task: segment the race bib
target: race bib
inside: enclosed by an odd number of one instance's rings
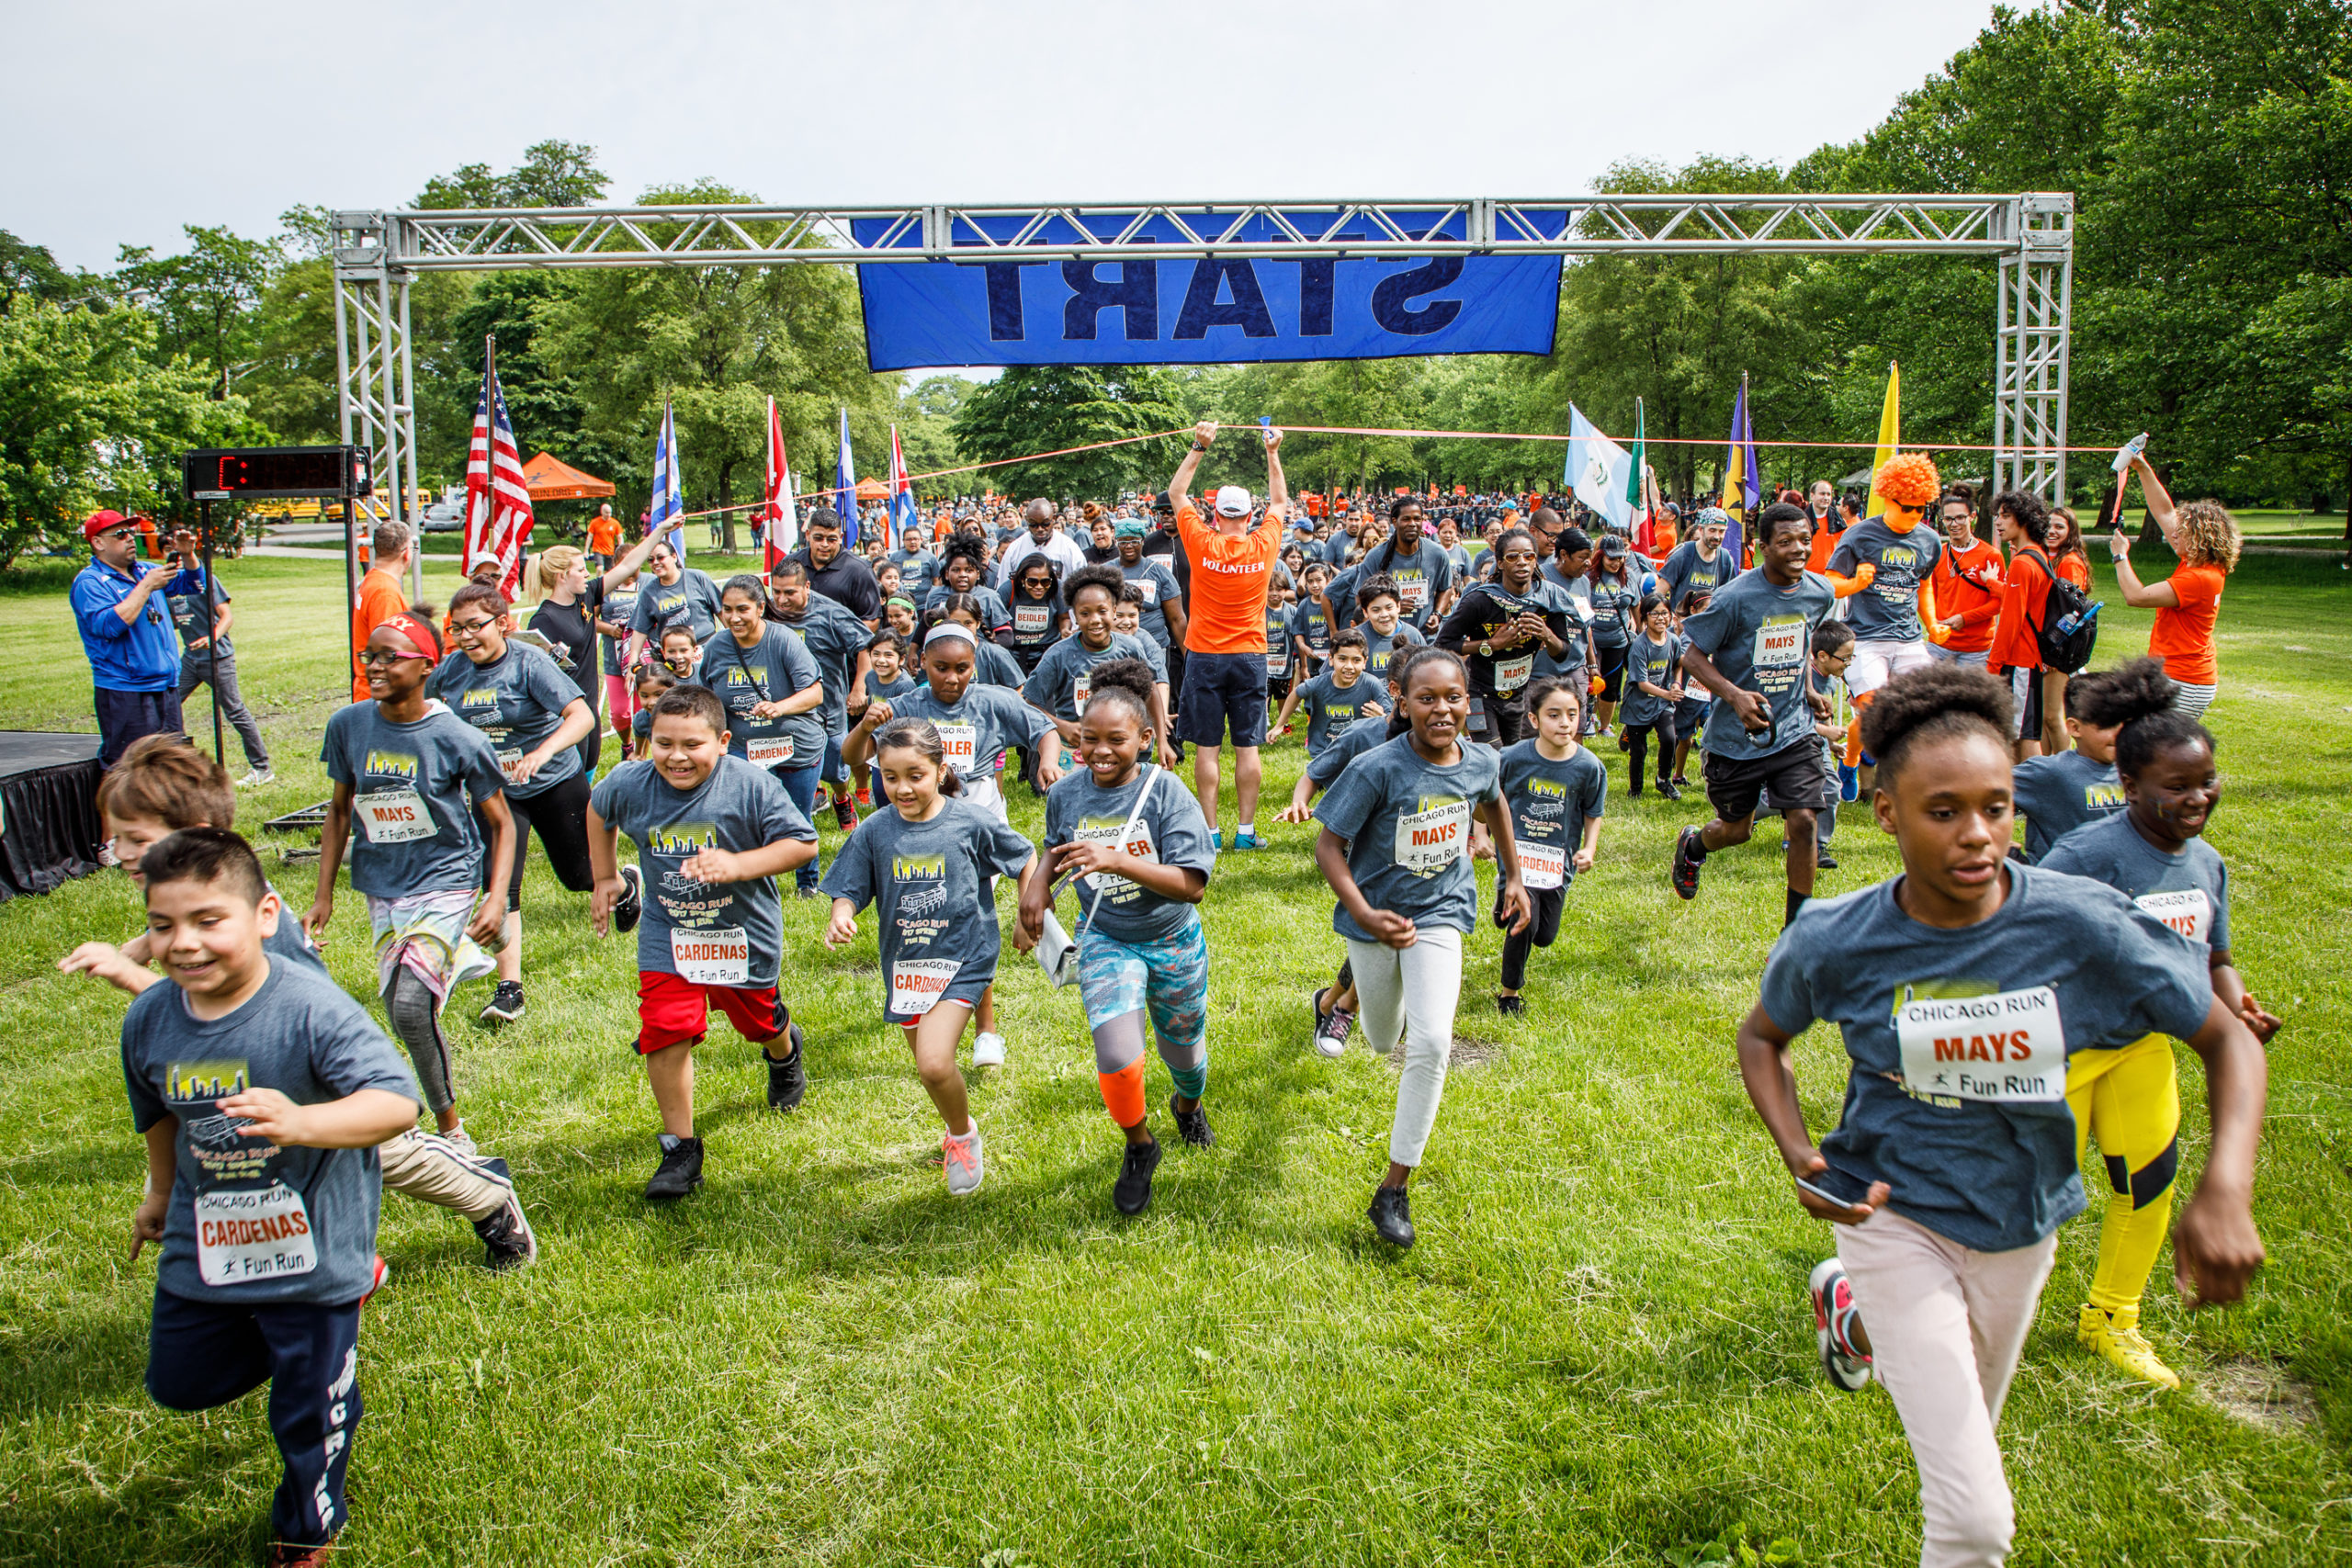
[[[954,981],[961,967],[960,961],[949,959],[896,960],[891,965],[889,1010],[903,1016],[926,1016]]]
[[[1564,847],[1532,845],[1522,840],[1518,843],[1519,864],[1523,886],[1532,891],[1556,889],[1566,885],[1566,854]]]
[[[1405,612],[1418,612],[1428,601],[1428,581],[1424,576],[1400,576],[1397,581],[1399,604]]]
[[[1072,682],[1072,700],[1075,710],[1082,716],[1090,699],[1091,690],[1091,671],[1079,673]]]
[[[495,754],[496,760],[500,771],[511,777],[514,767],[523,760],[524,752],[520,748],[498,750]]]
[[[1016,603],[1012,608],[1012,622],[1015,632],[1020,635],[1033,636],[1045,633],[1051,624],[1052,607],[1046,604]]]
[[[1286,649],[1279,650],[1271,642],[1267,659],[1267,668],[1270,678],[1280,679],[1287,672],[1289,660]]]
[[[1134,581],[1134,585],[1141,590],[1143,604],[1148,607],[1156,604],[1158,589],[1157,581],[1147,579]]]
[[[200,1278],[207,1286],[228,1286],[309,1273],[317,1267],[316,1247],[303,1197],[279,1182],[266,1189],[205,1192],[195,1197],[195,1211]]]
[[[934,725],[942,742],[944,761],[955,766],[968,782],[973,772],[977,754],[977,727],[967,723],[942,723]]]
[[[678,976],[693,984],[740,987],[747,985],[750,953],[747,932],[740,927],[712,927],[690,930],[673,927],[670,937],[673,964]]]
[[[2212,920],[2212,906],[2207,894],[2200,888],[2143,895],[2133,900],[2137,907],[2183,936],[2200,943],[2210,943]]]
[[[1526,683],[1532,675],[1534,655],[1530,652],[1495,660],[1493,663],[1493,683],[1498,693],[1503,694],[1514,693]]]
[[[420,795],[414,789],[396,788],[358,795],[353,800],[368,840],[372,845],[390,845],[435,837],[438,829]]]
[[[2054,990],[2044,987],[1968,998],[1921,998],[1900,1003],[1895,1015],[1905,1086],[1917,1096],[2011,1103],[2063,1100],[2065,1088],[2065,1044]]]
[[[1467,800],[1455,800],[1416,813],[1399,815],[1396,825],[1393,857],[1398,867],[1415,875],[1430,876],[1447,868],[1466,852],[1471,811]]]
[[[1119,845],[1125,818],[1115,821],[1103,821],[1081,824],[1072,830],[1072,842]],[[1141,861],[1158,864],[1156,847],[1148,823],[1139,818],[1123,847],[1125,852]],[[1089,873],[1082,881],[1100,897],[1115,899],[1136,886],[1130,879],[1109,873]]]
[[[747,760],[756,766],[771,767],[789,762],[795,754],[794,740],[789,736],[749,739],[746,742]]]
[[[1803,615],[1791,615],[1768,617],[1756,631],[1751,651],[1751,665],[1757,670],[1794,668],[1802,663],[1805,655],[1805,623]]]

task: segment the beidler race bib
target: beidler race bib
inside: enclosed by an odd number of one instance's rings
[[[1918,998],[1898,1002],[1894,1016],[1905,1086],[1919,1096],[2009,1103],[2062,1101],[2065,1091],[2065,1043],[2054,989],[2041,987],[1971,997]]]

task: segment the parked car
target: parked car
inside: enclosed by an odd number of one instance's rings
[[[445,501],[434,502],[424,508],[418,518],[423,532],[461,532],[464,525],[464,510],[461,504]]]

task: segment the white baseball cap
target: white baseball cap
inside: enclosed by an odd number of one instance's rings
[[[1217,490],[1214,502],[1215,510],[1219,516],[1240,517],[1249,515],[1252,509],[1250,493],[1246,488],[1235,485],[1226,485]]]

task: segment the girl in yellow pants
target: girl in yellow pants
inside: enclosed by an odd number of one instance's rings
[[[2130,662],[2084,695],[2084,723],[2119,728],[2115,757],[2128,803],[2123,812],[2095,820],[2062,837],[2041,859],[2045,868],[2104,882],[2131,897],[2142,912],[2205,948],[2215,997],[2265,1043],[2281,1025],[2248,995],[2230,949],[2226,867],[2201,835],[2220,798],[2212,736],[2194,718],[2175,709],[2175,687],[2153,659]],[[2179,1104],[2171,1042],[2152,1034],[2122,1047],[2077,1052],[2068,1063],[2067,1099],[2075,1123],[2078,1162],[2095,1138],[2111,1187],[2093,1283],[2078,1321],[2078,1340],[2136,1379],[2173,1389],[2179,1381],[2139,1329],[2141,1302],[2167,1232],[2178,1153]]]

